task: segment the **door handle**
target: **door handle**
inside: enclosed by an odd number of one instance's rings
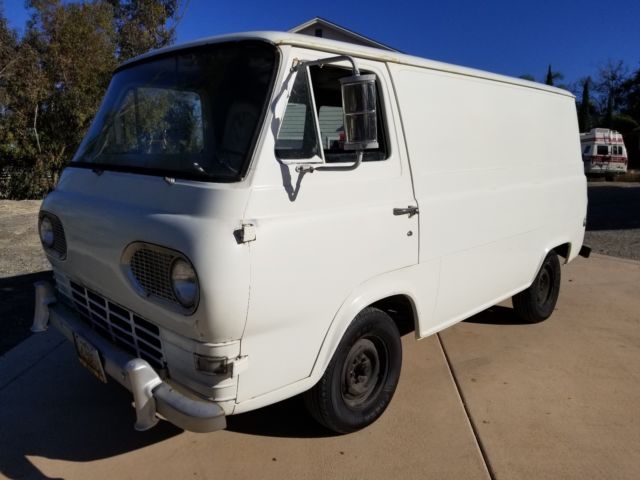
[[[417,214],[419,214],[419,210],[417,206],[409,206],[405,208],[394,208],[393,210],[393,214],[397,216],[400,215],[407,215],[408,213],[409,217],[411,217]]]

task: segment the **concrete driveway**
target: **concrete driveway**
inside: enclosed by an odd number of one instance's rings
[[[112,384],[102,385],[78,364],[71,346],[53,332],[33,336],[0,359],[0,474],[10,478],[346,478],[529,479],[640,478],[640,263],[611,257],[595,256],[588,260],[579,259],[563,269],[563,285],[557,310],[547,322],[535,325],[520,325],[508,305],[493,308],[439,334],[417,343],[410,334],[403,338],[405,358],[399,388],[389,409],[377,423],[358,433],[336,437],[311,423],[298,398],[230,419],[228,430],[206,435],[183,432],[166,423],[142,434],[132,430],[134,417],[129,393]]]

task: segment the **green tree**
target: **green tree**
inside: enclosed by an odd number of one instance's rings
[[[612,117],[611,128],[625,135],[631,133],[633,130],[637,129],[640,125],[635,119],[628,115],[623,114],[619,114]]]
[[[116,31],[118,36],[118,55],[120,60],[125,60],[153,49],[160,48],[173,43],[175,36],[175,29],[179,20],[179,0],[107,0],[113,6]]]
[[[0,186],[0,198],[8,196],[16,198],[37,197],[50,190],[57,180],[59,173],[76,149],[97,110],[115,66],[122,60],[154,48],[165,46],[173,41],[179,0],[132,0],[128,1],[98,0],[82,2],[69,2],[65,0],[27,0],[27,6],[31,12],[31,17],[26,26],[24,36],[18,37],[8,26],[6,20],[0,11],[0,171],[11,169],[11,182]]]
[[[16,54],[17,40],[15,32],[10,29],[2,9],[2,5],[0,2],[0,149],[4,142],[4,135],[2,119],[7,113],[7,106],[9,99],[7,90],[10,79],[11,69],[16,60]]]
[[[51,173],[51,182],[55,183],[59,172],[79,143],[98,107],[116,62],[115,53],[115,37],[112,8],[107,4],[99,2],[94,3],[64,4],[58,0],[33,0],[30,4],[33,12],[24,41],[40,56],[36,61],[44,77],[39,96],[32,101],[33,135],[37,152],[34,156],[36,171],[42,168]]]
[[[633,118],[636,122],[640,123],[640,67],[636,72],[627,79],[622,85],[622,99],[623,107],[622,109],[623,113]]]
[[[557,71],[553,71],[551,65],[549,64],[546,76],[545,83],[547,85],[553,86],[557,84],[557,81],[564,79],[564,75],[561,73]],[[561,88],[563,88],[567,89],[567,87],[563,85],[557,85]]]
[[[10,169],[12,183],[19,191],[18,196],[30,196],[42,187],[41,175],[35,173],[36,167],[41,161],[40,156],[42,152],[39,134],[41,102],[46,96],[46,84],[41,61],[37,47],[28,33],[23,39],[18,39],[16,35],[7,28],[4,18],[1,26],[3,40],[0,57],[2,62],[0,83],[2,110],[0,114],[0,171]],[[1,185],[0,198],[10,195],[14,189],[9,185]]]
[[[0,105],[3,105],[4,96],[5,92],[7,79],[12,65],[16,60],[15,53],[17,45],[17,40],[16,33],[11,29],[10,29],[2,8],[2,4],[0,2]]]
[[[590,130],[591,126],[591,112],[590,85],[591,81],[590,77],[586,77],[582,82],[583,85],[581,98],[579,106],[579,112],[578,116],[579,124],[580,131],[584,132]]]
[[[601,124],[608,128],[612,128],[613,116],[619,113],[624,103],[624,86],[628,78],[628,70],[622,61],[616,61],[608,60],[606,64],[600,65],[598,73],[598,77],[595,83],[596,91],[600,93],[600,102]]]
[[[545,82],[547,86],[548,85],[553,86],[554,84],[554,80],[551,68],[551,64],[550,66],[549,64]]]

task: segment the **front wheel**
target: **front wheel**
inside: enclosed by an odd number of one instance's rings
[[[537,323],[547,319],[552,313],[554,309],[559,295],[561,274],[560,269],[560,264],[556,253],[553,251],[548,254],[543,263],[531,286],[527,289],[513,296],[512,301],[515,312],[522,320],[528,323]]]
[[[393,397],[399,378],[402,359],[402,350],[399,331],[391,318],[384,312],[376,308],[368,307],[358,314],[345,333],[330,363],[321,379],[312,389],[305,393],[305,403],[310,413],[319,423],[338,433],[349,433],[365,427],[381,416]]]

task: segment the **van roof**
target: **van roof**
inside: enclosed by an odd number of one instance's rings
[[[151,51],[126,61],[120,65],[118,69],[136,62],[169,52],[202,45],[244,40],[261,40],[277,45],[288,45],[324,51],[332,53],[351,55],[362,58],[420,67],[506,83],[536,89],[574,98],[572,92],[539,83],[480,70],[446,63],[386,50],[318,37],[287,32],[261,31],[254,31],[208,37]]]

